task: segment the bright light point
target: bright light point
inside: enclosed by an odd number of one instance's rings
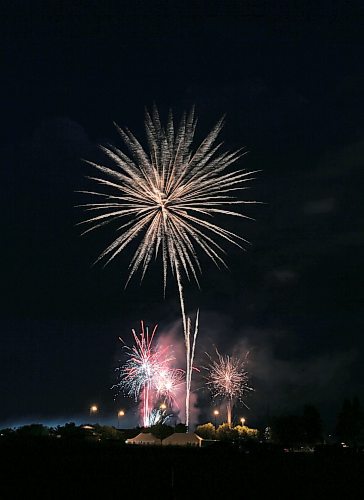
[[[90,412],[92,413],[96,413],[98,411],[98,407],[96,405],[92,405],[90,408]]]
[[[246,420],[243,416],[240,420],[241,421],[241,425],[244,426]]]
[[[121,417],[125,415],[125,412],[122,410],[121,409],[118,413],[118,416]]]
[[[218,410],[214,410],[214,412],[213,412],[215,416],[219,415],[219,411]]]
[[[163,403],[160,405],[160,409],[165,410],[167,407],[165,403]]]

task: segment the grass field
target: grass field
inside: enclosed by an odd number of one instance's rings
[[[41,440],[2,443],[0,447],[1,465],[0,499],[46,498],[50,500],[57,498],[144,499],[250,499],[269,498],[286,499],[364,498],[364,455],[351,453],[308,454],[304,453],[261,452],[246,452],[232,448],[180,448],[137,446],[126,446],[119,443],[94,443]]]

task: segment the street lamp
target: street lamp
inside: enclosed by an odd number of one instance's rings
[[[91,405],[90,410],[89,408],[90,417],[95,414],[97,414],[98,410],[98,406],[96,405]]]
[[[120,418],[124,416],[125,414],[124,410],[119,410],[118,413],[118,427],[120,430]]]
[[[160,404],[160,408],[163,412],[167,407],[167,405],[165,403],[162,403]]]
[[[97,405],[92,405],[90,408],[90,415],[94,413],[97,413],[98,409]]]
[[[243,426],[244,426],[246,419],[243,417],[240,418],[241,424]]]
[[[218,410],[214,410],[213,415],[214,413],[215,421],[215,429],[217,426],[217,416],[219,415],[219,411]]]

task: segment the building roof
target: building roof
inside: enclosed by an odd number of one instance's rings
[[[157,438],[150,433],[141,433],[136,436],[136,437],[129,439],[125,440],[127,444],[144,444],[159,445],[161,444],[161,440]]]
[[[162,442],[163,445],[186,445],[201,446],[203,439],[192,432],[188,433],[175,433],[164,439]]]

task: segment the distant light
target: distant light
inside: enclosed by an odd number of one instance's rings
[[[214,410],[213,414],[216,416],[219,415],[219,411],[218,410]]]
[[[118,413],[118,416],[121,417],[125,415],[125,412],[122,410],[121,409]]]
[[[240,418],[240,419],[242,426],[244,426],[246,419],[243,417]]]
[[[90,408],[90,412],[93,413],[95,413],[99,410],[98,409],[97,405],[92,405]]]

